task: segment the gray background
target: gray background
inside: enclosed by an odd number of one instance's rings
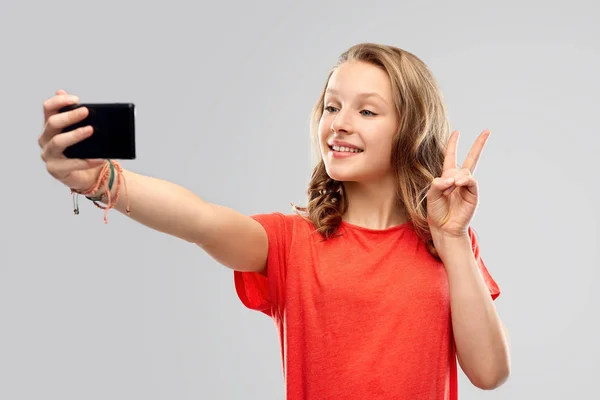
[[[0,13],[2,158],[0,282],[0,398],[8,400],[35,399],[282,399],[284,391],[275,325],[266,316],[244,309],[234,293],[232,272],[216,263],[193,245],[147,229],[112,211],[105,226],[99,209],[82,200],[80,217],[73,217],[69,190],[51,179],[40,159],[36,140],[42,128],[42,102],[61,87],[89,102],[136,102],[139,160],[122,163],[128,169],[185,185],[205,199],[248,213],[290,211],[289,201],[303,204],[312,162],[307,119],[329,69],[339,53],[357,42],[371,41],[397,45],[417,54],[432,68],[446,96],[453,128],[462,130],[458,157],[463,158],[475,138],[485,127],[493,131],[476,173],[481,186],[481,204],[473,223],[480,236],[483,257],[503,292],[496,305],[511,334],[512,372],[509,382],[494,392],[481,392],[460,375],[461,399],[590,399],[597,395],[600,326],[597,295],[599,230],[597,157],[600,144],[597,116],[600,90],[598,7],[593,1],[545,2],[407,2],[325,1],[216,2],[62,1],[3,2]]]

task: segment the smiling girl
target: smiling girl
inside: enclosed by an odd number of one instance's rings
[[[470,224],[478,204],[478,186],[473,174],[490,132],[482,132],[459,169],[456,158],[458,131],[451,134],[440,90],[426,65],[414,55],[396,47],[367,43],[354,46],[343,53],[329,75],[313,111],[311,129],[319,158],[308,188],[308,205],[289,214],[273,213],[245,216],[231,209],[206,202],[178,185],[128,171],[112,160],[67,160],[62,154],[65,148],[92,135],[91,126],[58,136],[60,130],[87,117],[86,108],[58,114],[60,108],[80,101],[62,90],[44,104],[46,123],[39,142],[49,173],[77,194],[85,194],[106,209],[114,208],[149,227],[196,244],[220,263],[233,270],[236,291],[243,304],[274,319],[280,338],[287,399],[457,399],[457,361],[470,381],[481,389],[495,389],[508,378],[510,367],[507,336],[493,303],[500,291],[481,258],[478,242]],[[108,187],[112,165],[115,185]]]

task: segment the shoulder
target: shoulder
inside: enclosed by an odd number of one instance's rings
[[[307,230],[314,229],[314,226],[309,219],[301,215],[294,213],[270,212],[272,213],[263,213],[251,215],[252,218],[263,225],[266,229],[287,230]]]
[[[288,246],[294,242],[298,243],[298,239],[302,243],[317,231],[311,221],[305,217],[296,213],[269,212],[251,215],[251,218],[260,223],[266,232],[270,243],[277,243]]]

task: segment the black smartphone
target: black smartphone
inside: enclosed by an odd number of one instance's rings
[[[135,105],[131,103],[81,103],[62,108],[59,112],[66,112],[81,107],[85,107],[89,110],[89,114],[84,120],[63,129],[63,133],[82,127],[91,125],[95,132],[89,137],[65,149],[63,154],[68,158],[78,158],[87,159],[91,158],[124,159],[132,160],[136,158],[135,133]]]

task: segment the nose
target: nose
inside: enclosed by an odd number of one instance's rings
[[[347,114],[340,110],[337,114],[335,118],[332,122],[331,127],[332,132],[336,133],[340,133],[349,134],[353,132],[351,123],[350,118]]]

